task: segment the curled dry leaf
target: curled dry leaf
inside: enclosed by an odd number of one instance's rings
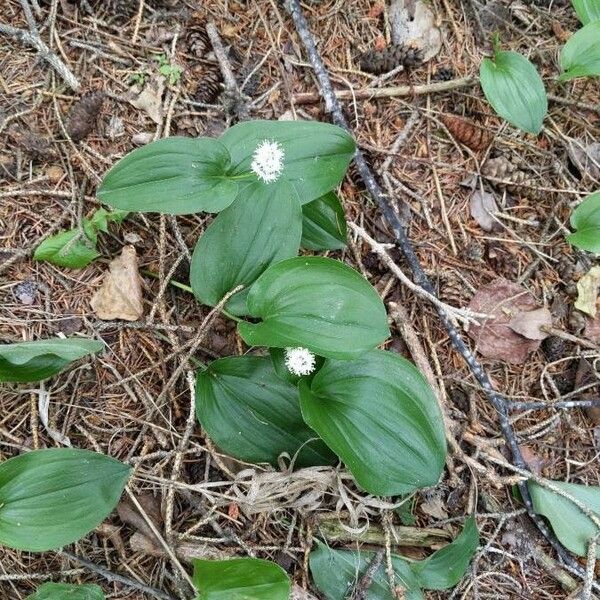
[[[578,296],[574,307],[595,319],[597,310],[598,289],[600,286],[600,266],[595,266],[590,269],[587,274],[582,277],[577,283],[577,288]]]
[[[596,180],[600,179],[600,142],[594,142],[590,144],[583,144],[580,140],[572,139],[568,145],[568,154],[574,164],[580,172],[583,177],[587,175]]]
[[[135,248],[129,245],[124,247],[122,253],[109,264],[109,272],[105,274],[102,286],[94,295],[91,301],[91,306],[98,318],[105,320],[121,319],[132,321],[139,319],[143,313],[141,278],[138,271],[138,263]]]
[[[521,312],[511,319],[508,325],[515,332],[531,340],[542,340],[550,335],[541,328],[545,327],[552,327],[552,316],[550,312],[547,308],[543,307],[538,309],[526,312]]]
[[[498,278],[477,291],[469,304],[469,309],[492,317],[470,328],[469,335],[476,343],[478,351],[485,357],[504,361],[514,364],[522,364],[530,353],[538,349],[541,343],[541,339],[529,339],[518,333],[511,328],[510,323],[521,313],[527,313],[538,310],[537,304],[534,298],[524,287],[502,278]]]
[[[165,86],[163,77],[157,75],[148,81],[142,90],[136,86],[131,87],[132,98],[129,101],[133,106],[142,110],[156,123],[159,124],[162,122],[162,98]]]
[[[480,189],[476,189],[471,196],[469,204],[471,216],[475,219],[482,229],[489,232],[499,225],[493,215],[499,210],[493,195]]]
[[[441,32],[435,25],[435,16],[427,4],[421,0],[392,0],[390,7],[390,20],[392,32],[392,39],[395,46],[413,47],[421,51],[422,62],[427,62],[437,54],[441,48]]]

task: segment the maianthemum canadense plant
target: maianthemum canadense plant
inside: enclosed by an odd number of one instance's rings
[[[221,307],[224,314],[236,321],[239,335],[252,350],[247,355],[222,358],[198,369],[195,407],[200,424],[222,451],[241,460],[277,466],[284,456],[296,467],[330,465],[342,460],[363,490],[375,495],[400,496],[437,483],[445,463],[446,449],[443,420],[432,389],[414,365],[394,352],[377,349],[389,337],[386,310],[377,292],[362,275],[340,261],[300,252],[339,249],[345,246],[346,230],[343,210],[335,192],[356,149],[353,139],[341,128],[323,123],[250,121],[233,126],[218,139],[174,137],[156,141],[125,156],[106,174],[97,195],[114,212],[97,212],[84,226],[90,253],[82,252],[76,266],[93,260],[95,237],[111,220],[120,221],[130,211],[182,214],[200,212],[218,213],[196,243],[190,271],[191,289],[201,304]],[[45,551],[74,541],[98,525],[115,506],[130,474],[129,466],[94,452],[66,448],[29,452],[0,464],[0,543],[20,550]],[[225,561],[195,561],[194,581],[200,598],[213,599],[233,589],[243,590],[249,599],[286,600],[291,584],[280,566],[253,558]],[[38,381],[56,374],[71,362],[102,349],[101,342],[71,338],[0,346],[0,381]],[[456,541],[421,562],[393,555],[393,567],[412,599],[423,598],[421,589],[440,589],[454,585],[461,578],[478,544],[477,525],[470,519]],[[320,544],[311,557],[311,568],[316,584],[329,600],[344,599],[348,582],[368,567],[367,554],[332,550]],[[377,598],[391,599],[383,569],[375,574]],[[63,239],[47,253],[65,260]],[[51,584],[34,597],[53,599]]]

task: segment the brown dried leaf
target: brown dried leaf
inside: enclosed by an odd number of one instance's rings
[[[574,389],[577,390],[598,381],[598,376],[592,364],[584,358],[580,358],[575,378]],[[600,425],[600,408],[596,407],[590,407],[585,409],[588,416],[595,426]],[[578,395],[579,399],[586,400],[598,398],[597,387],[585,390]]]
[[[543,327],[552,327],[552,316],[550,312],[547,308],[543,307],[538,309],[526,312],[520,312],[512,318],[508,325],[515,332],[531,340],[544,340],[549,334],[541,329]]]
[[[469,148],[474,151],[482,151],[488,147],[492,141],[493,137],[490,131],[466,119],[453,115],[442,115],[441,120],[455,139]]]
[[[163,76],[155,76],[147,82],[142,91],[135,85],[131,90],[133,97],[129,101],[133,106],[142,110],[156,123],[159,124],[162,122],[162,98],[165,85]]]
[[[150,541],[153,542],[157,539],[151,528],[130,498],[125,497],[117,506],[117,512],[121,521],[132,526],[136,529]],[[161,530],[163,522],[160,506],[160,500],[150,493],[144,493],[137,496],[137,500],[147,515],[155,526],[157,530]]]
[[[105,274],[102,285],[92,298],[91,305],[97,317],[103,320],[123,319],[131,322],[141,318],[143,311],[141,279],[138,272],[138,264],[136,252],[133,246],[128,245],[123,248],[121,255],[109,263],[109,272]]]
[[[421,51],[424,63],[430,60],[440,51],[442,42],[440,29],[435,26],[435,16],[427,4],[421,0],[392,0],[389,12],[393,44],[399,46],[414,47]]]
[[[587,319],[585,328],[584,332],[584,336],[592,342],[600,344],[600,316],[595,317],[597,318],[591,319]]]
[[[67,132],[73,141],[79,141],[85,139],[91,132],[94,128],[98,115],[101,111],[105,96],[104,92],[100,91],[95,91],[84,94],[78,102],[71,109],[66,125]]]
[[[593,179],[600,179],[600,142],[594,142],[590,144],[583,144],[580,140],[572,139],[568,145],[568,152],[569,156],[577,168],[583,176],[587,174]]]
[[[487,192],[478,189],[473,192],[469,203],[471,216],[473,217],[484,231],[492,232],[497,225],[498,225],[496,220],[492,215],[499,210],[493,195]]]
[[[469,305],[468,309],[494,317],[470,328],[468,334],[476,343],[478,351],[485,357],[504,361],[514,364],[522,364],[527,358],[529,354],[539,348],[542,340],[531,340],[515,332],[509,325],[513,318],[520,313],[536,310],[538,308],[535,300],[525,288],[503,278],[499,278],[477,290]]]
[[[596,304],[598,296],[598,289],[600,286],[600,266],[593,266],[577,283],[578,296],[574,306],[579,310],[594,318],[597,312],[597,308]]]

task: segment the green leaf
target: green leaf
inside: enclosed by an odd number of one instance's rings
[[[290,592],[290,581],[285,571],[278,565],[270,561],[253,558],[240,558],[227,560],[193,560],[194,569],[193,580],[198,592],[197,600],[288,600]]]
[[[600,20],[600,0],[572,0],[572,3],[579,19],[584,26],[591,22]]]
[[[48,582],[39,587],[32,595],[28,596],[26,600],[105,600],[105,596],[102,590],[98,585],[92,584],[84,584],[80,585]]]
[[[244,322],[238,324],[239,333],[247,344],[253,346],[290,347],[304,347],[321,356],[332,358],[350,359],[361,355],[385,340],[389,334],[385,308],[377,292],[362,275],[340,262],[329,258],[313,257],[297,257],[282,261],[271,266],[257,280],[249,291],[247,302],[249,315],[263,320],[255,324]]]
[[[91,240],[88,235],[82,233],[77,229],[73,229],[55,235],[50,237],[45,240],[37,247],[33,256],[34,260],[42,261],[46,261],[54,265],[74,269],[79,269],[88,265],[100,255],[95,246],[95,240]]]
[[[578,507],[569,500],[545,488],[531,480],[528,485],[535,511],[544,516],[549,520],[553,530],[560,542],[569,550],[575,554],[583,557],[587,556],[589,541],[599,533],[598,528]],[[554,485],[568,493],[586,506],[600,518],[600,487],[552,481]],[[596,556],[600,557],[600,548]]]
[[[37,552],[55,549],[78,540],[100,524],[116,505],[130,474],[130,467],[118,461],[101,454],[85,450],[66,448],[33,451],[0,463],[0,543],[15,549]]]
[[[522,55],[509,51],[497,51],[493,59],[485,58],[482,62],[480,69],[480,83],[487,100],[499,115],[513,125],[525,131],[535,134],[539,133],[548,108],[547,98],[543,82],[534,65]]]
[[[269,184],[269,187],[276,187],[285,182],[291,182],[302,204],[308,203],[333,189],[340,183],[355,152],[355,144],[353,138],[342,129],[336,126],[324,123],[304,121],[275,121],[258,120],[242,122],[230,128],[219,139],[230,151],[232,168],[231,173],[237,175],[251,173],[255,179],[250,167],[256,147],[263,141],[277,142],[284,150],[284,161],[283,170],[278,180]]]
[[[118,210],[110,212],[101,207],[88,219],[84,219],[82,224],[83,234],[77,229],[69,230],[52,236],[41,243],[36,250],[33,257],[36,260],[43,260],[55,265],[68,268],[77,269],[85,267],[100,255],[96,248],[97,239],[99,231],[108,232],[108,222],[120,223],[128,216],[129,212]]]
[[[301,247],[312,250],[332,250],[344,248],[346,244],[347,227],[343,208],[339,200],[334,192],[330,192],[302,206],[303,217]]]
[[[372,551],[359,551],[334,550],[317,540],[317,548],[310,552],[309,561],[310,569],[315,585],[327,600],[345,600],[352,589],[365,573],[374,556]],[[408,563],[399,557],[392,554],[392,561],[397,585],[403,587],[403,600],[426,600],[419,587],[417,579],[410,569]],[[366,597],[369,600],[397,600],[397,596],[391,592],[388,576],[385,571],[385,560],[375,572]]]
[[[200,212],[219,212],[232,203],[238,193],[238,184],[226,174],[230,166],[229,152],[219,141],[207,138],[170,137],[153,142],[131,152],[114,165],[105,176],[97,194],[101,201],[111,206],[129,211],[180,214]]]
[[[211,438],[227,454],[248,462],[268,462],[276,466],[280,454],[285,451],[292,457],[301,449],[295,464],[300,467],[331,464],[337,460],[333,454],[310,428],[303,422],[299,404],[298,391],[296,387],[277,376],[269,358],[246,356],[219,359],[210,364],[206,370],[197,374],[196,409],[198,420]]]
[[[371,494],[388,496],[407,493],[419,488],[436,485],[445,463],[446,447],[443,420],[434,394],[425,379],[412,363],[390,351],[374,350],[357,359],[350,361],[328,360],[309,383],[303,380],[299,384],[301,409],[305,421],[344,462],[362,488]]]
[[[70,363],[87,355],[101,351],[104,346],[102,342],[89,339],[76,337],[64,339],[60,338],[0,345],[0,382],[33,382],[43,380],[61,371]]]
[[[450,588],[457,584],[464,575],[480,541],[474,518],[468,518],[462,532],[454,541],[421,561],[412,561],[397,555],[392,555],[392,561],[397,583],[406,590],[404,600],[425,600],[421,588],[439,590]],[[317,541],[317,549],[310,553],[310,570],[317,587],[325,596],[327,600],[345,600],[349,591],[362,576],[373,558],[374,553],[369,551],[362,552],[334,550]],[[391,591],[383,563],[375,573],[367,595],[368,600],[395,600],[396,596]]]
[[[195,295],[201,303],[214,306],[230,291],[241,284],[247,288],[234,296],[226,307],[235,314],[246,314],[246,299],[249,285],[272,263],[297,254],[300,242],[302,217],[300,208],[289,185],[269,187],[256,183],[247,187],[236,201],[215,218],[200,238],[194,251],[190,272],[190,283]]]
[[[561,51],[559,59],[560,65],[563,71],[559,79],[563,81],[579,77],[600,75],[600,21],[594,21],[589,23],[570,37]]]
[[[570,219],[571,226],[578,231],[567,236],[568,242],[581,249],[600,254],[600,190],[586,197],[578,207],[573,212]]]
[[[417,577],[419,584],[422,588],[433,590],[442,590],[456,585],[463,577],[479,544],[479,536],[477,526],[474,518],[470,517],[466,522],[460,535],[451,543],[438,550],[425,560],[411,563],[411,568]]]

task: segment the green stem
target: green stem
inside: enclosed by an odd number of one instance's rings
[[[193,294],[193,289],[189,286],[173,279],[169,279],[169,284],[185,291]],[[242,322],[242,319],[234,315],[223,309],[220,312],[229,318],[237,322]],[[158,274],[148,270],[142,270],[141,272],[144,274],[159,280],[159,276]]]

